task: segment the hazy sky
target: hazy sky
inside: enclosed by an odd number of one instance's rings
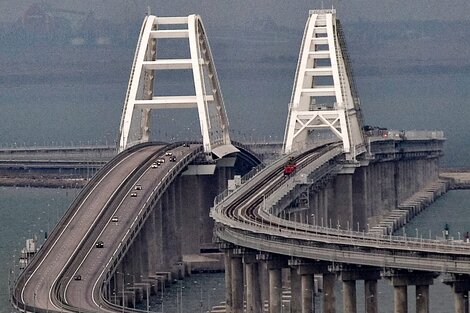
[[[326,7],[331,7],[332,3],[337,10],[339,17],[345,21],[372,20],[470,20],[470,0],[455,0],[451,1],[433,0],[344,0],[318,1],[296,0],[292,1],[278,0],[205,0],[196,1],[192,0],[91,0],[0,0],[0,21],[15,21],[31,4],[43,1],[58,8],[77,9],[87,11],[91,9],[100,17],[108,16],[113,19],[122,18],[127,14],[133,17],[138,17],[144,15],[148,3],[152,9],[152,13],[158,15],[175,16],[196,13],[201,15],[204,21],[211,23],[229,23],[240,24],[261,17],[269,17],[283,25],[293,25],[304,24],[309,9],[321,8],[322,4]]]

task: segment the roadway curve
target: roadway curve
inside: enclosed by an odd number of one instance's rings
[[[388,236],[370,235],[366,233],[303,224],[283,219],[269,212],[270,207],[264,208],[263,204],[268,202],[269,196],[275,194],[284,184],[288,184],[291,178],[287,178],[282,174],[285,161],[275,163],[244,184],[231,195],[222,199],[216,199],[211,215],[216,222],[216,234],[221,240],[241,247],[295,257],[332,262],[374,266],[382,268],[412,269],[425,271],[470,274],[470,244],[461,242]],[[321,168],[321,163],[331,166],[337,156],[338,146],[329,144],[295,156],[300,168],[314,165],[313,168]],[[320,159],[330,153],[330,157]]]
[[[202,150],[201,144],[192,144],[188,147],[176,144],[170,145],[147,144],[134,147],[121,153],[106,165],[83,190],[68,210],[39,251],[17,281],[12,297],[13,305],[20,309],[35,312],[77,312],[116,311],[111,304],[102,298],[101,288],[123,256],[151,210],[151,206],[173,180]],[[155,159],[164,157],[167,161],[155,169],[150,166]],[[176,162],[169,162],[169,158],[163,155],[171,151],[177,158]],[[95,248],[96,241],[104,241],[104,248]],[[136,183],[142,184],[142,190],[133,190]],[[110,220],[115,216],[120,217],[117,223]],[[74,275],[81,275],[81,280],[73,280]],[[137,197],[131,197],[130,192],[137,192]]]

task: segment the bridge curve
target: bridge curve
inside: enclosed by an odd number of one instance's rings
[[[381,271],[390,276],[395,287],[400,288],[407,285],[426,285],[428,289],[434,277],[442,273],[447,275],[446,282],[452,285],[457,298],[464,297],[465,279],[470,273],[470,253],[467,242],[453,240],[413,238],[373,233],[369,233],[365,230],[355,232],[350,221],[347,228],[338,224],[336,228],[316,224],[305,221],[295,221],[288,219],[289,202],[282,202],[280,195],[296,191],[288,185],[307,184],[314,185],[323,181],[327,175],[343,176],[349,165],[340,146],[336,143],[323,145],[305,152],[293,155],[299,169],[294,176],[286,176],[282,171],[287,160],[280,160],[267,167],[230,194],[221,196],[216,199],[211,215],[216,222],[215,232],[222,247],[226,252],[226,278],[230,279],[226,301],[235,313],[242,307],[240,298],[246,297],[250,302],[247,306],[256,306],[261,296],[255,294],[253,264],[263,264],[268,270],[269,284],[261,279],[261,284],[269,285],[269,304],[272,312],[279,312],[280,305],[277,301],[280,297],[280,268],[291,268],[291,284],[294,284],[295,275],[302,273],[302,289],[297,290],[297,296],[303,298],[312,296],[307,294],[310,287],[305,287],[303,280],[314,273],[324,275],[325,288],[329,288],[329,272],[339,272],[347,289],[347,281],[379,279]],[[427,154],[422,143],[414,143],[416,151],[409,151],[409,157],[404,154],[395,155],[393,149],[383,149],[391,140],[382,138],[377,141],[378,148],[377,157],[378,161],[385,155],[387,160],[425,157],[434,149],[432,140]],[[238,284],[242,262],[245,267],[245,284],[251,286],[246,295],[240,296],[245,292]],[[355,312],[355,292],[344,291],[344,297],[351,307],[347,312]],[[327,312],[335,312],[330,308],[334,300],[324,295],[324,307]],[[400,308],[406,306],[406,301],[396,300]],[[396,289],[395,295],[401,296],[405,291]],[[377,302],[374,308],[366,312],[377,312]],[[309,305],[302,302],[302,312]],[[407,280],[406,275],[415,275],[413,279]],[[292,307],[299,300],[291,299]],[[429,293],[427,289],[419,293]],[[369,270],[372,274],[363,274]],[[290,285],[294,294],[294,285]],[[334,291],[329,289],[324,294]],[[427,304],[420,304],[421,309]],[[350,270],[351,266],[358,270]],[[397,149],[403,153],[403,148]]]
[[[93,312],[106,310],[111,311],[119,311],[123,308],[110,301],[112,296],[105,287],[109,284],[119,265],[159,199],[172,184],[176,177],[187,170],[189,164],[198,159],[205,159],[203,147],[200,143],[179,143],[175,144],[147,143],[131,147],[115,157],[90,181],[70,207],[44,244],[18,279],[12,297],[14,305],[21,310],[40,312],[47,311]],[[257,157],[245,155],[244,159],[257,163]],[[160,163],[161,158],[167,162]]]

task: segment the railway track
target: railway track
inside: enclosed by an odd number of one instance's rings
[[[279,187],[292,177],[283,175],[283,167],[286,162],[280,162],[269,168],[265,169],[265,175],[241,191],[237,191],[223,201],[216,204],[211,213],[218,224],[217,234],[224,228],[227,232],[237,233],[238,238],[245,236],[267,240],[292,242],[296,241],[301,246],[330,247],[347,252],[368,252],[373,251],[385,256],[419,258],[429,258],[446,261],[450,264],[455,264],[453,271],[459,272],[460,262],[468,262],[470,258],[470,244],[459,241],[447,240],[438,240],[400,236],[370,234],[349,229],[333,228],[300,223],[288,220],[270,212],[264,203],[268,197],[277,191]],[[299,171],[309,164],[320,158],[320,156],[337,147],[334,143],[293,156]],[[470,271],[470,268],[462,268],[462,272]]]

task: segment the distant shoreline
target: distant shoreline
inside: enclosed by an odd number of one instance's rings
[[[36,173],[32,174],[23,174],[19,175],[16,173],[11,173],[11,176],[7,173],[2,173],[2,176],[0,176],[0,186],[5,187],[23,187],[46,188],[71,189],[74,188],[83,188],[89,181],[86,177],[76,176],[71,177],[70,173],[62,175],[56,173],[52,175],[46,174],[40,174]]]

